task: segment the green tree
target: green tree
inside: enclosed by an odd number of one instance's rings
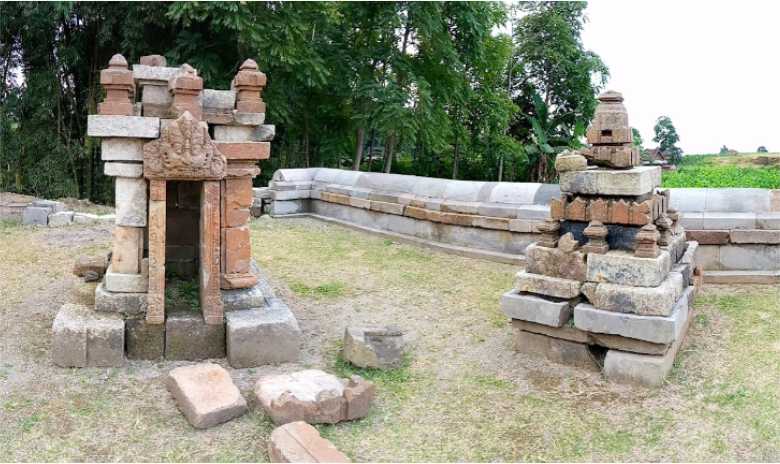
[[[596,96],[605,84],[609,74],[608,69],[597,54],[584,48],[580,35],[586,19],[584,13],[586,2],[523,2],[518,6],[524,15],[514,24],[513,33],[515,48],[510,76],[512,97],[522,116],[516,118],[510,132],[520,143],[527,144],[538,137],[531,123],[537,115],[538,106],[533,99],[538,94],[549,110],[550,119],[554,121],[555,137],[562,140],[576,138],[575,128],[587,124],[593,116],[597,102]],[[546,154],[529,161],[526,179],[537,181],[550,179],[553,153]]]
[[[678,164],[681,160],[683,152],[680,148],[676,146],[680,139],[674,126],[671,120],[668,116],[659,116],[654,127],[655,135],[653,141],[659,144],[659,148],[661,152],[667,160],[674,164]]]
[[[757,152],[760,153],[767,153],[768,151],[766,147],[762,145],[757,148]]]

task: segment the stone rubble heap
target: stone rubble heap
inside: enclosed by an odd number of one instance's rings
[[[171,359],[194,360],[226,357],[235,366],[245,367],[296,360],[299,350],[300,330],[290,309],[260,281],[252,260],[248,222],[253,201],[252,178],[260,173],[257,161],[269,158],[274,126],[265,124],[265,104],[260,96],[267,79],[250,58],[241,65],[229,90],[204,89],[203,80],[192,66],[167,67],[164,56],[144,56],[130,70],[124,57],[116,54],[99,76],[106,95],[96,114],[88,117],[88,136],[99,138],[105,175],[115,177],[115,211],[111,259],[95,292],[95,308],[88,313],[62,310],[54,327],[55,346],[64,335],[57,329],[69,327],[81,334],[67,352],[90,352],[89,329],[99,318],[120,316],[114,337],[122,342],[110,358],[120,363],[126,357],[132,359]],[[181,311],[177,308],[166,308],[166,279],[174,275],[199,284],[199,311]],[[55,360],[60,366],[93,365],[88,356],[71,362],[67,356],[55,353]],[[36,205],[41,222],[53,220],[57,205]]]
[[[599,104],[586,136],[590,147],[558,155],[555,164],[560,176],[561,198],[552,200],[549,217],[538,229],[542,239],[526,249],[526,270],[518,273],[515,288],[501,297],[501,308],[512,319],[516,349],[521,352],[543,355],[554,361],[572,365],[602,367],[606,377],[614,381],[652,385],[660,384],[670,369],[690,323],[692,302],[700,281],[701,271],[695,263],[696,242],[686,242],[679,214],[669,207],[669,190],[660,190],[661,168],[653,166],[640,166],[637,148],[632,145],[632,134],[621,93],[609,91],[599,95]]]

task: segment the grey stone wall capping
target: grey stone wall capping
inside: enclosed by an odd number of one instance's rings
[[[472,248],[476,253],[493,252],[501,256],[498,260],[505,262],[504,254],[522,253],[527,244],[536,239],[535,227],[549,215],[549,201],[561,195],[557,184],[507,183],[463,181],[394,174],[371,173],[325,168],[303,169],[284,169],[276,171],[268,189],[272,199],[272,216],[311,214],[354,226],[441,244],[445,247]],[[681,224],[689,231],[733,231],[738,243],[731,240],[723,244],[732,247],[722,250],[717,246],[703,245],[697,250],[696,260],[706,271],[749,270],[760,272],[780,269],[780,263],[775,262],[780,245],[775,242],[775,231],[780,230],[780,190],[756,189],[692,189],[671,189],[672,206],[682,213]],[[435,214],[428,220],[401,216],[413,200],[433,212],[447,212],[494,218],[509,219],[508,230],[496,230],[485,228],[489,223],[475,218],[471,226],[458,226],[438,222]],[[348,196],[352,206],[322,201],[324,192]],[[377,203],[373,208],[363,200]],[[744,256],[740,257],[739,250],[745,250]]]

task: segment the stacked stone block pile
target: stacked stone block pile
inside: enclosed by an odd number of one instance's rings
[[[691,320],[691,307],[701,273],[695,262],[697,242],[686,242],[679,213],[670,208],[670,193],[660,189],[660,168],[640,166],[636,150],[631,143],[631,130],[621,94],[607,91],[600,96],[595,118],[587,133],[589,148],[559,155],[555,163],[560,175],[561,197],[551,202],[550,216],[538,229],[542,239],[527,247],[527,268],[518,274],[515,288],[501,297],[501,308],[512,320],[517,351],[545,356],[557,362],[602,368],[608,378],[619,381],[655,385],[660,384],[671,366]]]

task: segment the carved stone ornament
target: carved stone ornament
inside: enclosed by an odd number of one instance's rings
[[[143,149],[144,155],[144,177],[151,179],[190,180],[214,180],[224,178],[226,174],[227,162],[209,136],[207,124],[197,120],[188,112],[184,112],[180,117],[162,129],[160,138],[145,144]]]

